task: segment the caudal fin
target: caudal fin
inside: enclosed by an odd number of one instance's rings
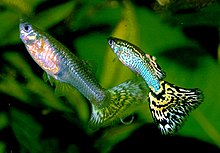
[[[158,127],[164,135],[171,134],[171,135],[175,133],[178,129],[180,127],[181,127],[185,119],[189,114],[189,112],[198,107],[203,101],[203,96],[202,91],[196,88],[194,89],[189,89],[178,87],[174,85],[164,81],[160,81],[161,87],[161,89],[159,93],[155,93],[151,91],[149,94],[150,105],[150,109],[154,120],[158,126]]]
[[[124,118],[130,115],[136,110],[138,105],[144,103],[147,98],[147,90],[146,86],[144,82],[139,82],[129,81],[118,85],[118,86],[112,88],[107,90],[108,94],[108,96],[102,104],[103,105],[92,105],[92,113],[91,118],[89,122],[89,127],[94,130],[99,129],[97,128],[108,126],[113,124],[114,123],[118,122]]]

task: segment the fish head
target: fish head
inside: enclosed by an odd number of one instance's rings
[[[121,62],[125,65],[130,67],[134,62],[134,58],[136,58],[136,56],[135,56],[133,51],[132,53],[133,48],[132,47],[128,42],[118,38],[112,37],[111,36],[108,40],[108,43],[111,48]]]
[[[35,27],[30,24],[27,22],[25,22],[21,21],[19,27],[20,33],[20,37],[24,44],[29,45],[33,44],[37,38],[38,37],[38,33],[36,31]]]
[[[119,55],[120,53],[120,47],[117,43],[115,39],[116,38],[110,37],[108,39],[108,43],[110,47],[116,55]]]

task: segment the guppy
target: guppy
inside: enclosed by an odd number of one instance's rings
[[[142,76],[142,77],[150,88],[149,97],[149,106],[154,120],[160,130],[162,134],[173,134],[177,131],[179,127],[181,127],[185,119],[189,114],[190,111],[198,107],[203,101],[203,95],[201,90],[197,88],[193,89],[189,89],[178,87],[174,85],[163,80],[166,74],[156,62],[156,58],[143,52],[140,48],[127,41],[118,38],[110,37],[108,40],[108,44],[122,63],[136,73]]]
[[[119,121],[125,117],[131,114],[135,107],[137,105],[143,102],[143,99],[146,99],[146,89],[143,84],[139,82],[129,81],[125,82],[114,87],[109,89],[104,89],[98,82],[86,64],[76,56],[57,40],[45,32],[30,24],[21,20],[19,25],[20,33],[20,37],[25,45],[27,50],[37,64],[50,76],[60,81],[71,85],[75,88],[84,96],[88,99],[92,106],[92,112],[91,117],[89,122],[89,126],[94,130],[100,127],[107,126]]]

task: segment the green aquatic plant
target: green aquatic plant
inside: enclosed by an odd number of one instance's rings
[[[167,146],[175,143],[187,146],[192,142],[192,150],[198,150],[208,146],[210,152],[216,146],[220,147],[220,125],[218,121],[219,115],[219,83],[220,73],[218,61],[218,49],[219,9],[218,1],[200,8],[192,9],[188,7],[175,7],[174,3],[162,11],[154,11],[151,4],[138,1],[103,1],[99,0],[93,1],[68,1],[60,2],[44,1],[8,0],[0,2],[0,17],[1,21],[0,36],[1,61],[0,80],[1,107],[0,124],[0,152],[41,152],[80,152],[113,152],[120,148],[129,149],[133,147],[137,150],[153,146],[154,142]],[[171,138],[157,136],[157,127],[151,128],[153,121],[147,104],[140,105],[138,110],[134,115],[134,120],[132,124],[127,126],[120,124],[113,127],[102,128],[93,134],[87,128],[91,112],[91,108],[87,100],[76,90],[69,86],[64,90],[62,85],[58,90],[54,85],[44,81],[42,76],[43,72],[28,54],[19,37],[18,25],[20,16],[29,16],[34,24],[51,34],[71,50],[79,58],[86,61],[92,61],[96,66],[94,75],[103,87],[111,88],[129,79],[139,80],[140,76],[137,76],[115,58],[114,54],[107,45],[106,40],[109,36],[116,36],[132,42],[141,48],[145,48],[147,53],[155,56],[167,74],[166,80],[187,88],[198,87],[204,92],[205,101],[201,107],[193,112],[178,133]],[[170,148],[163,146],[164,151]]]

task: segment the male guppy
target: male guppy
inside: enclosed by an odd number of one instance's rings
[[[203,99],[202,91],[196,88],[194,89],[189,89],[178,87],[174,85],[163,80],[165,77],[165,72],[161,70],[161,68],[156,62],[156,58],[143,52],[141,49],[127,41],[118,38],[110,37],[108,40],[108,44],[123,64],[128,67],[133,71],[137,73],[142,76],[142,77],[150,88],[149,97],[150,104],[149,104],[152,115],[155,122],[158,126],[162,133],[163,134],[174,134],[177,130],[182,124],[184,120],[189,114],[190,111],[194,109],[202,103]]]
[[[48,34],[42,31],[36,27],[28,23],[21,20],[20,27],[20,37],[25,45],[27,50],[35,61],[48,75],[53,77],[61,82],[68,83],[74,87],[83,95],[89,100],[92,106],[92,111],[91,118],[89,124],[91,128],[96,129],[103,126],[107,126],[114,122],[118,121],[129,115],[131,110],[135,105],[143,102],[143,99],[146,99],[146,89],[143,83],[137,83],[132,81],[128,81],[110,89],[104,89],[98,82],[94,76],[91,72],[87,65],[71,52],[63,45],[54,38]]]

